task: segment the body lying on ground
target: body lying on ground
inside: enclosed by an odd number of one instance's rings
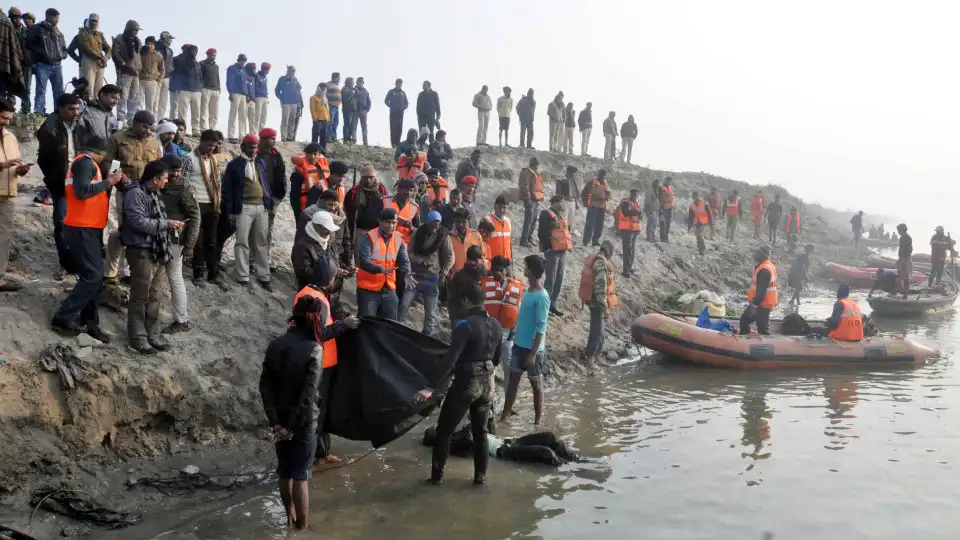
[[[552,432],[539,432],[516,438],[501,438],[487,432],[490,455],[505,460],[532,463],[540,463],[557,467],[570,462],[582,462],[586,460],[570,448]],[[451,452],[454,456],[467,458],[473,455],[473,438],[469,424],[455,432],[451,439]],[[436,427],[430,427],[424,432],[422,444],[428,447],[433,447],[436,439]]]

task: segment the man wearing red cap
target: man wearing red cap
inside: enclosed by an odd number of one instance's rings
[[[201,97],[203,86],[200,64],[197,59],[198,47],[190,44],[185,44],[182,48],[183,52],[174,59],[174,71],[171,81],[171,91],[176,86],[178,101],[176,114],[171,114],[172,118],[186,120],[189,112],[192,136],[199,136],[201,129],[200,115]]]
[[[203,130],[209,129],[216,130],[218,122],[220,93],[221,89],[219,67],[216,63],[216,49],[211,48],[206,51],[206,59],[200,62],[202,84],[200,114],[200,125]]]
[[[266,126],[269,101],[269,88],[267,78],[271,68],[271,63],[263,62],[260,71],[255,74],[255,84],[254,105],[255,115],[251,121],[252,125],[249,131],[254,132],[262,129]]]
[[[240,54],[235,64],[228,66],[226,73],[226,86],[230,104],[230,109],[228,120],[227,136],[231,143],[237,143],[246,130],[247,118],[247,113],[245,87],[245,65],[247,58],[244,54]]]
[[[271,290],[268,251],[269,215],[273,209],[274,201],[263,165],[263,161],[257,159],[257,147],[260,139],[254,134],[248,134],[243,139],[240,146],[241,155],[235,158],[227,165],[222,186],[221,208],[223,214],[236,229],[235,258],[235,270],[237,281],[244,285],[249,284],[251,256],[257,280],[265,290]]]
[[[278,135],[277,130],[270,128],[262,128],[259,132],[259,141],[257,153],[258,168],[265,174],[264,182],[269,186],[273,204],[271,205],[269,213],[267,250],[269,258],[269,251],[272,244],[272,236],[275,217],[282,201],[285,197],[287,189],[287,183],[284,159],[274,146]],[[276,268],[271,265],[271,269]]]

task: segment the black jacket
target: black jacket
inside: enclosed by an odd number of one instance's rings
[[[203,88],[206,89],[221,91],[221,87],[219,67],[215,62],[215,61],[204,60],[199,62],[201,70]]]
[[[267,175],[267,181],[269,182],[271,194],[274,199],[282,200],[286,196],[288,185],[284,160],[281,155],[277,150],[273,149],[269,153],[263,154],[258,154],[258,160],[263,162]]]
[[[578,126],[580,131],[588,129],[592,129],[593,125],[592,118],[592,110],[584,109],[579,113],[578,120]]]
[[[519,118],[521,122],[533,122],[536,106],[536,100],[527,96],[523,96],[517,103],[516,110]]]
[[[628,121],[621,125],[620,136],[624,138],[635,138],[638,133],[638,127],[636,123],[628,120]]]
[[[565,120],[565,127],[570,128],[577,127],[577,122],[574,116],[572,109],[568,108],[566,111]]]
[[[438,118],[441,113],[439,98],[438,93],[432,89],[428,91],[423,91],[418,95],[416,111],[418,116],[421,116],[431,118]]]
[[[50,25],[45,20],[29,28],[27,35],[26,42],[35,63],[50,64],[58,64],[67,57],[65,38],[58,28]]]
[[[553,212],[549,207],[541,212],[538,224],[538,237],[540,250],[544,252],[551,250],[552,240],[552,234],[556,221],[551,213]]]
[[[455,373],[462,373],[468,375],[477,375],[468,370],[478,363],[492,373],[493,366],[500,365],[502,351],[501,347],[503,331],[501,326],[497,320],[489,316],[482,306],[477,306],[466,313],[463,319],[457,321],[451,336],[451,342],[445,360],[445,366],[455,362]],[[468,278],[459,274],[454,277],[454,281]],[[457,298],[450,298],[451,302],[455,302]]]
[[[439,169],[441,176],[445,176],[448,167],[448,163],[453,157],[453,152],[451,146],[446,142],[435,141],[430,145],[427,156],[427,160],[431,167]]]
[[[268,421],[271,426],[279,425],[293,432],[316,427],[319,414],[318,401],[320,384],[322,373],[322,346],[296,329],[290,329],[283,335],[271,341],[266,351],[259,386],[260,394]]]
[[[70,162],[68,155],[68,132],[57,111],[49,115],[37,131],[38,148],[37,163],[44,176],[44,185],[55,195],[63,195],[65,178]],[[79,151],[82,139],[83,123],[78,119],[73,130],[74,148]]]

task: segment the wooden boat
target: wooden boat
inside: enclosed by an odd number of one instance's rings
[[[825,276],[836,281],[849,285],[854,288],[871,288],[877,273],[878,268],[858,268],[845,266],[834,263],[827,263],[824,268],[823,273]],[[913,271],[911,279],[911,283],[920,283],[928,277],[923,273],[918,271]]]
[[[884,269],[889,269],[896,270],[898,261],[897,260],[889,257],[885,257],[877,255],[871,255],[867,257],[866,262],[869,266]],[[930,272],[932,267],[933,266],[929,263],[914,261],[912,264],[915,271],[917,270],[925,272]]]
[[[748,368],[818,367],[860,365],[907,365],[922,362],[934,354],[933,350],[910,339],[891,337],[875,337],[856,342],[842,342],[827,338],[774,335],[766,336],[753,335],[745,336],[732,335],[697,327],[687,321],[656,313],[650,313],[636,318],[631,326],[632,336],[638,344],[680,359],[695,363],[723,367]]]
[[[891,316],[902,315],[913,315],[947,308],[952,306],[960,293],[960,289],[954,282],[946,283],[946,288],[943,292],[932,291],[928,289],[911,293],[905,300],[902,295],[876,296],[867,299],[874,313]]]

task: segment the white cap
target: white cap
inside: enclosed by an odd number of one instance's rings
[[[311,222],[315,225],[320,225],[332,233],[337,231],[341,228],[335,224],[332,213],[324,211],[319,211],[314,214]]]
[[[178,127],[174,123],[166,121],[168,122],[161,122],[158,126],[156,132],[157,136],[170,133],[175,133],[178,131]]]

